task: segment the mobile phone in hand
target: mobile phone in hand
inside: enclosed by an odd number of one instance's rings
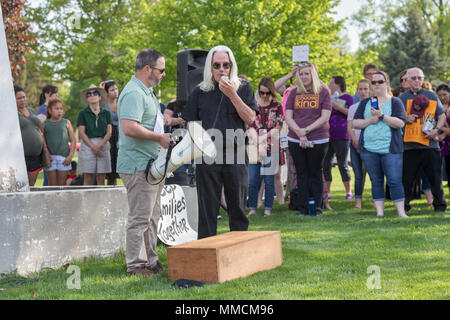
[[[370,98],[371,102],[371,107],[375,109],[378,109],[379,107],[378,102],[378,98],[375,96],[374,96]]]

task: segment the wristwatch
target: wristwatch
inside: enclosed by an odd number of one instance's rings
[[[383,114],[377,118],[381,121],[383,121],[384,117],[384,114]]]
[[[305,129],[305,135],[308,135],[310,132],[310,130],[306,128]]]

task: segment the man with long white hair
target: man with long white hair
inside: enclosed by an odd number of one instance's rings
[[[223,186],[225,195],[229,220],[230,231],[247,231],[249,222],[245,210],[248,188],[248,159],[246,155],[244,161],[239,161],[239,150],[245,152],[245,144],[242,138],[246,129],[246,125],[253,122],[258,111],[257,105],[252,88],[249,82],[242,80],[238,77],[238,70],[235,58],[231,50],[225,46],[216,46],[209,51],[205,63],[203,82],[194,89],[189,98],[182,116],[186,121],[201,121],[203,128],[216,138],[215,143],[219,155],[212,164],[205,160],[196,166],[197,174],[197,185],[199,212],[198,239],[215,235],[217,231],[217,217],[220,205],[221,191]],[[230,131],[235,134],[230,136]]]

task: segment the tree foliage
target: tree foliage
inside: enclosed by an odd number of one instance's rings
[[[450,64],[450,31],[450,11],[449,2],[445,0],[399,0],[395,2],[387,0],[368,0],[361,8],[357,14],[352,17],[360,31],[360,45],[362,53],[369,50],[378,52],[383,62],[389,74],[395,76],[403,69],[412,66],[423,66],[427,55],[431,55],[427,66],[428,74],[438,81],[448,81],[449,77],[448,68]],[[420,43],[416,43],[416,47],[422,47],[427,53],[421,54],[412,46],[419,38],[424,40]],[[410,38],[408,44],[402,40],[406,32]],[[427,48],[423,43],[433,47]],[[438,59],[434,58],[437,51]],[[416,27],[412,24],[421,24]],[[413,30],[418,31],[416,35]]]
[[[422,69],[427,76],[438,76],[445,67],[445,62],[439,57],[438,44],[438,40],[426,27],[423,19],[420,15],[420,11],[414,7],[410,7],[408,18],[402,29],[398,29],[392,32],[389,38],[386,54],[380,58],[389,74],[391,78],[395,76],[405,69],[413,67],[418,67]]]
[[[22,11],[24,9],[25,3],[19,0],[0,0],[3,20],[6,36],[8,50],[12,74],[14,78],[18,76],[23,67],[27,62],[25,55],[26,52],[30,51],[30,46],[34,44],[35,38],[30,28],[30,25],[23,20]]]
[[[76,98],[66,101],[70,105],[76,103],[78,94],[86,83],[98,83],[103,80],[115,79],[121,89],[134,72],[134,61],[139,49],[153,47],[166,55],[166,76],[158,90],[162,101],[166,102],[176,95],[176,55],[179,50],[190,48],[209,49],[218,44],[224,44],[232,49],[236,57],[240,74],[245,74],[255,86],[263,76],[272,76],[274,80],[290,71],[292,66],[292,46],[297,45],[310,45],[310,60],[318,64],[322,81],[327,82],[331,76],[337,74],[345,76],[352,91],[360,78],[363,65],[377,57],[372,55],[354,57],[341,49],[338,33],[343,23],[334,21],[330,14],[339,0],[240,0],[161,0],[157,1],[139,0],[113,0],[107,1],[79,0],[49,0],[36,7],[29,9],[29,15],[38,30],[38,45],[35,51],[42,62],[41,69],[47,69],[60,79],[69,80],[74,84],[70,94]]]

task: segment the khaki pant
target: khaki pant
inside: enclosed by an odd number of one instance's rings
[[[161,215],[160,206],[160,194],[164,185],[164,180],[156,185],[149,184],[158,182],[149,175],[149,183],[145,180],[145,171],[136,171],[134,175],[119,173],[127,190],[129,209],[128,219],[126,229],[126,263],[128,272],[140,267],[152,266],[157,262],[158,258],[156,251],[158,221]]]

